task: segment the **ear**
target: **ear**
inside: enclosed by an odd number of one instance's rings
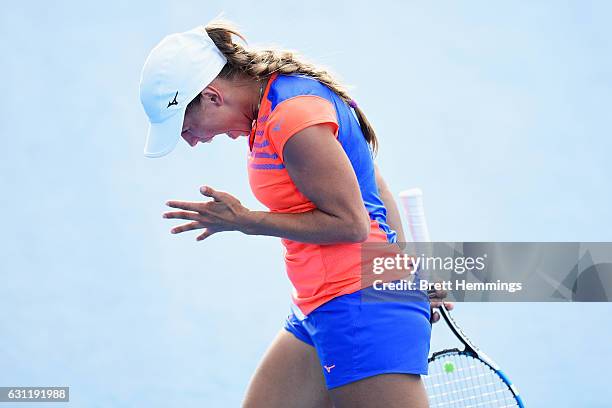
[[[224,100],[223,95],[219,89],[213,86],[208,85],[204,90],[200,91],[204,102],[208,103],[212,103],[218,106],[224,105]]]

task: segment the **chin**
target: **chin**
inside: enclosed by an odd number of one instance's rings
[[[236,139],[247,134],[247,132],[241,131],[231,131],[226,134],[229,136],[229,137],[235,140]]]

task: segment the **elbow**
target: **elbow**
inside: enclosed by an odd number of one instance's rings
[[[371,226],[369,216],[365,217],[361,216],[359,218],[355,219],[350,222],[350,227],[347,236],[348,241],[352,243],[361,243],[365,241],[369,238]]]

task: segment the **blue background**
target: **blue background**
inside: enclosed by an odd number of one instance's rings
[[[148,52],[164,35],[205,23],[221,12],[239,24],[251,43],[296,49],[315,62],[329,67],[347,84],[377,130],[381,147],[377,162],[394,193],[413,186],[423,187],[432,237],[440,241],[612,241],[610,177],[612,77],[612,4],[605,1],[553,1],[375,2],[358,1],[260,2],[183,1],[81,2],[5,2],[0,16],[2,143],[0,166],[2,229],[0,252],[0,386],[70,385],[72,407],[215,407],[238,406],[252,371],[287,314],[289,292],[279,239],[223,232],[197,244],[194,234],[169,235],[172,222],[161,218],[166,199],[199,199],[198,187],[207,184],[235,195],[250,209],[263,209],[250,193],[246,171],[246,141],[222,137],[191,150],[184,142],[168,157],[151,161],[142,155],[147,122],[137,95],[140,70]],[[610,407],[609,369],[612,365],[612,304],[460,304],[455,315],[473,339],[500,363],[517,384],[529,407]],[[448,340],[442,328],[435,327],[434,349]]]

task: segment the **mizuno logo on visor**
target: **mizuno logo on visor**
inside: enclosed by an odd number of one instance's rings
[[[174,105],[178,105],[178,103],[176,99],[178,95],[178,91],[177,91],[172,101],[169,102],[167,108],[169,108],[169,107]]]

